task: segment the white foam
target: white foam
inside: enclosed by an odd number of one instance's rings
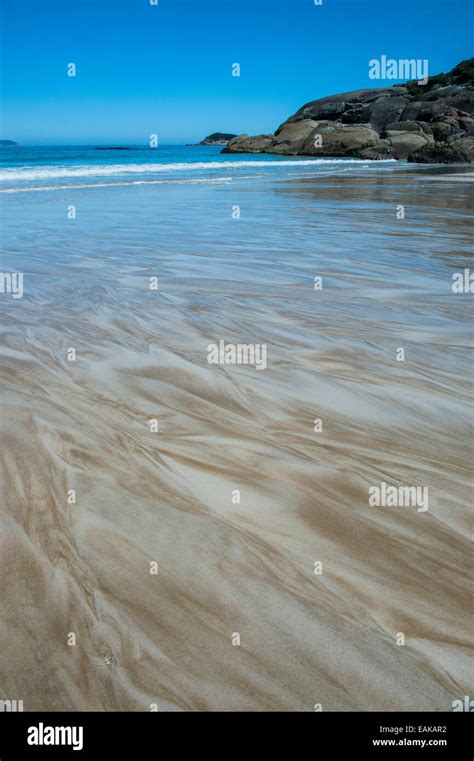
[[[111,182],[77,183],[73,184],[51,185],[31,186],[17,187],[0,189],[0,193],[18,193],[40,191],[71,190],[89,188],[106,188],[129,186],[152,185],[175,184],[228,184],[232,182],[232,178],[228,177],[221,177],[217,178],[212,178],[180,180],[143,180]],[[253,177],[243,177],[242,179],[250,179]]]
[[[368,164],[367,160],[320,158],[321,159],[283,160],[266,161],[262,160],[182,163],[130,164],[97,165],[61,166],[44,166],[20,168],[18,167],[0,170],[0,182],[5,182],[21,180],[39,180],[96,176],[109,176],[133,174],[145,174],[165,172],[180,172],[213,169],[239,169],[245,167],[259,167],[306,166],[343,163]],[[395,159],[387,159],[374,162],[378,164],[395,161]]]

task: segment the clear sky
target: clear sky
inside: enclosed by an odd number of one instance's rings
[[[379,84],[368,78],[368,60],[379,57],[428,59],[430,75],[451,69],[456,63],[472,55],[472,3],[468,0],[324,0],[320,7],[311,0],[159,0],[156,7],[147,0],[1,0],[2,12],[1,92],[3,104],[0,137],[31,145],[103,143],[147,144],[150,133],[157,133],[162,144],[193,142],[214,131],[255,134],[272,131],[304,103],[326,95]],[[67,63],[76,63],[77,77],[67,77]],[[232,77],[232,63],[240,63],[241,77]]]

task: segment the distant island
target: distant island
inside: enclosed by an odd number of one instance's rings
[[[8,140],[0,140],[0,147],[11,147],[18,146],[18,143],[14,142],[16,141]]]
[[[189,144],[187,145],[208,146],[227,146],[228,142],[237,136],[234,134],[228,133],[216,132],[206,137],[198,143],[194,144]]]
[[[406,159],[410,162],[427,163],[470,163],[474,161],[474,57],[460,63],[447,74],[440,74],[429,78],[425,86],[413,81],[389,87],[360,90],[326,97],[307,103],[278,127],[274,134],[264,134],[251,137],[245,134],[232,138],[221,153],[258,153],[294,156],[349,157],[364,159]]]

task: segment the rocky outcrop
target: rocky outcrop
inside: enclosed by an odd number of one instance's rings
[[[427,163],[470,163],[474,162],[474,135],[468,137],[464,137],[449,143],[437,143],[430,146],[425,146],[417,150],[408,156],[408,162]]]
[[[273,135],[258,135],[253,137],[243,134],[232,139],[229,144],[232,143],[234,150],[231,151],[227,150],[228,146],[221,151],[221,153],[233,152],[240,153],[260,153],[265,152],[265,149],[271,145],[273,139]]]
[[[232,138],[221,153],[265,153],[294,156],[354,157],[364,159],[377,159],[392,158],[431,163],[474,162],[474,58],[459,64],[448,74],[441,74],[431,78],[425,86],[414,82],[383,88],[372,88],[325,97],[306,104],[280,126],[273,135],[264,134],[253,137],[242,135]]]
[[[351,155],[366,148],[373,147],[379,140],[379,134],[368,124],[343,125],[332,121],[323,121],[305,120],[301,122],[285,124],[278,131],[265,152],[292,155],[321,155],[342,156]]]

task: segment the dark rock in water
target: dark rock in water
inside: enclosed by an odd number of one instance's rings
[[[450,73],[432,76],[424,87],[414,82],[382,88],[365,89],[326,97],[307,103],[276,129],[274,135],[260,135],[253,137],[242,135],[231,138],[221,153],[266,153],[282,155],[294,155],[348,157],[371,159],[395,158],[421,162],[474,161],[474,58],[460,63]]]
[[[0,147],[12,147],[20,145],[14,141],[10,140],[0,140]]]
[[[222,146],[226,146],[231,139],[236,137],[236,134],[216,132],[211,134],[195,145],[207,146],[211,145]]]
[[[120,146],[97,146],[93,149],[98,150],[131,150],[131,148],[130,147]]]

